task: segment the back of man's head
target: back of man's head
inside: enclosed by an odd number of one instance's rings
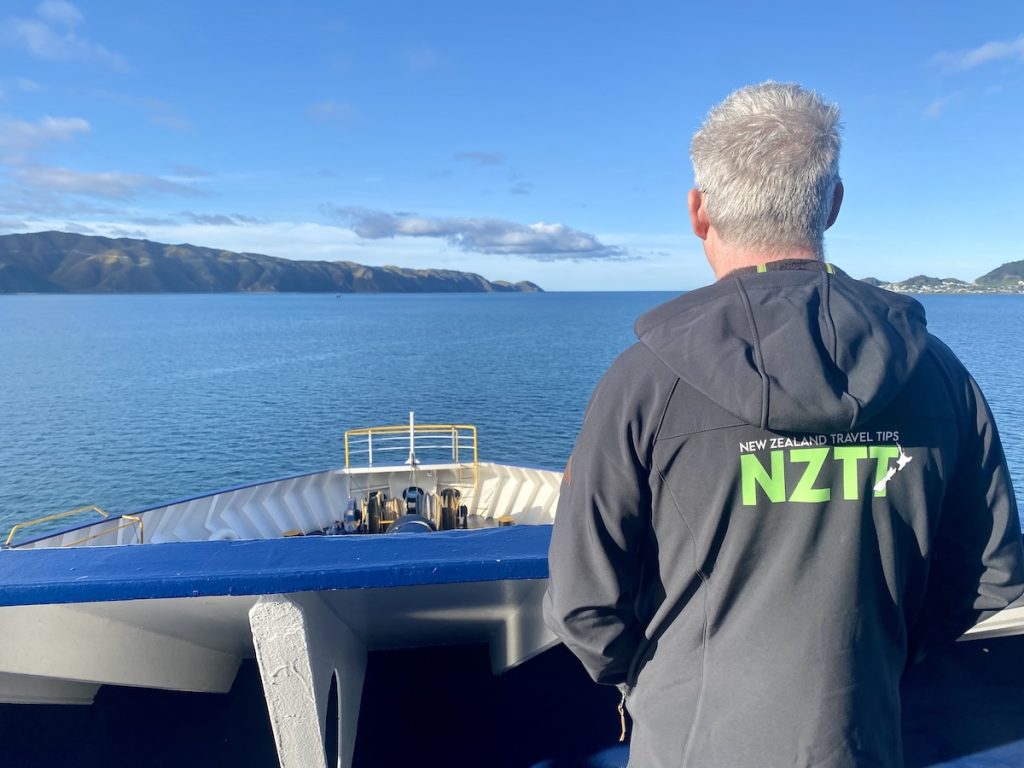
[[[798,85],[769,82],[740,89],[712,109],[690,145],[696,186],[701,193],[710,222],[725,243],[766,253],[783,253],[795,249],[809,249],[821,256],[824,231],[828,224],[839,174],[840,118],[839,108]]]

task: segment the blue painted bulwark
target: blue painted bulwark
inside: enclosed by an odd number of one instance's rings
[[[422,534],[397,534],[374,536],[315,536],[264,540],[191,542],[100,547],[0,551],[0,606],[92,602],[160,598],[274,594],[322,590],[384,588],[456,583],[546,578],[550,525]]]

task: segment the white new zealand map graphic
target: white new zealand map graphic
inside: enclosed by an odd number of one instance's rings
[[[896,459],[896,465],[889,467],[884,477],[877,482],[874,486],[875,493],[881,493],[885,488],[887,484],[895,475],[899,471],[912,461],[912,457],[906,454],[898,442],[897,447],[899,451],[899,455]]]

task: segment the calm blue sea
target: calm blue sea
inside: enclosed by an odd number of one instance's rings
[[[219,488],[342,464],[342,436],[345,428],[404,422],[412,409],[420,422],[469,423],[478,425],[482,458],[561,469],[569,453],[592,387],[613,358],[631,342],[634,317],[673,296],[668,293],[551,293],[480,295],[308,295],[0,296],[0,527],[90,502],[117,513]],[[1024,486],[1024,296],[924,296],[932,329],[960,355],[984,388],[998,419],[1018,491]]]

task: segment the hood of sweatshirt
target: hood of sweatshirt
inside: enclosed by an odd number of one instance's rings
[[[640,341],[687,383],[746,423],[776,432],[813,433],[853,429],[873,417],[900,391],[920,359],[928,340],[924,308],[913,299],[876,288],[838,272],[830,273],[816,262],[814,268],[732,273],[714,284],[683,295],[639,317],[634,328]]]

